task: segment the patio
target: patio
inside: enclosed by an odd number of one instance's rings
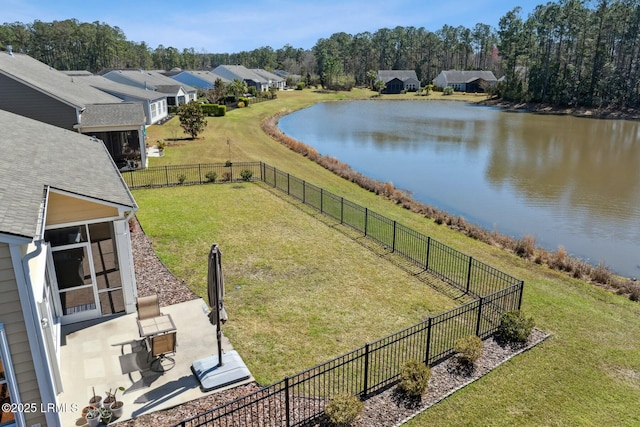
[[[198,398],[251,382],[253,378],[205,393],[201,390],[199,381],[192,373],[191,366],[194,361],[217,354],[216,330],[207,318],[208,306],[201,298],[161,308],[162,313],[171,315],[177,330],[177,347],[174,367],[163,372],[153,372],[149,366],[148,353],[138,333],[135,313],[121,316],[106,321],[75,324],[63,327],[60,355],[64,392],[58,396],[58,403],[69,411],[62,414],[64,426],[81,426],[86,424],[80,413],[81,409],[88,404],[94,387],[96,393],[104,397],[106,391],[122,386],[126,391],[118,392],[117,399],[124,402],[124,413],[117,421],[136,418],[144,414],[173,407]],[[226,354],[233,350],[230,343],[223,335],[222,349]]]

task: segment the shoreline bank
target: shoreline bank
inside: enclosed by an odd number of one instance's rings
[[[493,107],[497,107],[508,111],[525,112],[539,114],[564,115],[571,115],[576,117],[609,120],[640,120],[640,111],[635,109],[600,108],[578,107],[568,107],[556,106],[549,104],[506,101],[505,100],[492,98],[474,102],[474,104]]]

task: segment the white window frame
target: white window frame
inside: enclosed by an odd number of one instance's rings
[[[6,383],[13,403],[20,403],[20,399],[17,386],[17,382],[13,368],[5,329],[3,323],[0,323],[0,357],[2,358],[5,375],[5,379],[3,383]],[[19,426],[26,426],[23,412],[17,411],[19,412],[14,412],[15,418],[15,422],[2,427]]]

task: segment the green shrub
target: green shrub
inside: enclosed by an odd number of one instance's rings
[[[431,373],[430,368],[420,361],[415,359],[409,359],[402,365],[400,374],[401,378],[398,386],[401,391],[410,397],[416,398],[421,396],[428,389],[428,383]]]
[[[457,354],[457,359],[461,364],[470,366],[474,364],[482,354],[483,347],[483,343],[481,339],[473,334],[469,336],[458,339],[455,344],[454,349]]]
[[[187,175],[182,174],[178,176],[178,180],[179,184],[183,184],[185,181],[187,177],[185,176]]]
[[[217,104],[201,104],[200,107],[203,113],[207,116],[213,116],[216,114],[217,110]]]
[[[301,81],[300,81],[296,83],[296,90],[302,90],[306,87],[305,82]]]
[[[500,322],[497,333],[498,338],[507,343],[522,343],[526,342],[531,333],[534,326],[534,320],[530,317],[528,318],[518,310],[505,312],[501,315]]]
[[[454,93],[454,89],[452,87],[448,86],[444,88],[443,89],[442,94],[445,95],[452,95]]]
[[[250,181],[250,178],[251,180],[253,174],[251,170],[247,169],[245,169],[240,172],[240,175],[243,181]]]
[[[342,394],[335,395],[325,407],[325,413],[333,425],[340,426],[349,426],[360,417],[364,409],[364,404],[357,397],[347,393],[340,393]]]
[[[226,109],[227,109],[226,105],[217,105],[217,108],[214,115],[217,117],[222,117],[226,115]]]
[[[217,178],[217,173],[214,171],[210,171],[206,173],[205,176],[207,182],[215,182]]]

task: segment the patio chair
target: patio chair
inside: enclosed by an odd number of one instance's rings
[[[137,297],[137,305],[138,319],[142,320],[159,316],[161,315],[159,303],[157,295],[150,295],[152,296]]]
[[[176,331],[166,333],[149,337],[149,355],[152,359],[150,363],[150,369],[155,372],[163,372],[169,370],[175,366],[175,360],[167,354],[175,354],[176,350]]]

